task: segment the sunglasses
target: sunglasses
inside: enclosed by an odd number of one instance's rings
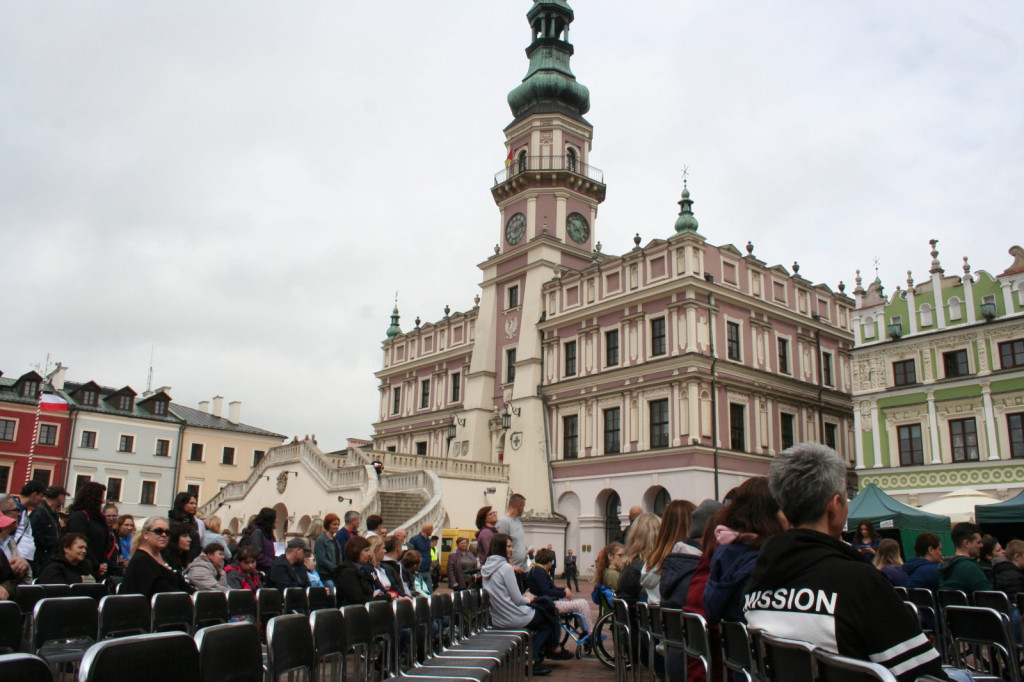
[[[169,535],[169,529],[165,528],[154,528],[149,531],[159,536],[164,536]]]

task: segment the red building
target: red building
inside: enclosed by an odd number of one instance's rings
[[[38,373],[33,371],[14,379],[5,379],[0,371],[0,493],[20,493],[22,486],[30,477],[46,485],[64,483],[71,425],[68,411],[39,411],[39,399],[46,380]],[[34,451],[32,447],[33,435],[36,441]]]

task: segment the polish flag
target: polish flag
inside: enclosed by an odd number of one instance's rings
[[[41,411],[68,411],[68,402],[56,395],[43,393],[41,396],[40,401],[40,407]]]

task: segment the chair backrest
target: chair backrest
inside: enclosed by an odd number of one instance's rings
[[[909,591],[907,587],[901,586],[894,586],[895,590],[902,600],[906,600],[909,595]]]
[[[307,589],[307,601],[310,612],[323,609],[331,609],[336,608],[336,601],[334,596],[327,587],[311,587]]]
[[[100,600],[98,610],[98,640],[143,634],[149,633],[151,627],[150,608],[150,602],[143,594],[126,594],[122,595],[107,595]]]
[[[298,613],[308,616],[309,608],[306,590],[300,587],[292,587],[284,589],[284,596],[283,609],[284,613]]]
[[[339,655],[343,656],[347,649],[344,616],[340,610],[333,608],[315,610],[309,615],[314,645],[314,651],[317,662],[334,655]]]
[[[112,679],[121,682],[179,682],[198,679],[200,675],[199,654],[194,639],[185,632],[166,632],[132,636],[106,640],[90,647],[82,661],[78,682],[107,682]]]
[[[256,617],[256,596],[253,591],[247,590],[239,589],[237,590],[231,590],[227,593],[228,611],[229,619],[234,618],[241,618],[255,623]]]
[[[307,671],[308,679],[312,680],[316,663],[312,633],[308,618],[301,614],[288,614],[272,618],[267,624],[267,668],[273,680],[281,675],[292,671],[303,670]]]
[[[752,644],[745,623],[736,621],[720,621],[719,626],[721,636],[722,658],[725,668],[741,675],[745,675],[747,680],[751,679],[755,670],[755,666],[752,653]]]
[[[977,591],[972,594],[975,606],[993,609],[1008,616],[1012,613],[1010,599],[1006,593],[999,591]]]
[[[199,653],[201,676],[196,682],[247,682],[263,680],[263,657],[259,632],[255,624],[248,622],[236,622],[207,626],[198,631],[195,638]]]
[[[42,584],[36,583],[37,586],[42,587],[46,598],[66,597],[71,596],[71,585],[59,583],[53,584],[44,583]]]
[[[283,596],[281,592],[274,588],[259,588],[256,594],[256,610],[259,623],[264,629],[268,621],[272,618],[283,614]]]
[[[662,622],[662,628],[666,645],[681,648],[685,646],[685,624],[682,616],[683,614],[682,609],[663,607],[659,610]]]
[[[17,602],[0,600],[0,654],[16,653],[20,650],[23,627],[23,616]]]
[[[763,669],[767,679],[771,682],[815,682],[815,670],[812,652],[814,647],[810,643],[773,636],[767,632],[762,632],[760,639],[763,655]]]
[[[1008,674],[1011,682],[1019,682],[1020,674],[1015,647],[1011,637],[1009,620],[1006,615],[990,608],[949,605],[942,610],[947,634],[953,645],[950,650],[953,665],[995,675]],[[960,643],[975,645],[973,655],[970,659],[964,657]]]
[[[388,674],[396,669],[395,644],[395,617],[393,607],[389,601],[372,601],[367,606],[370,623],[371,635],[375,646],[379,646],[384,652],[384,659]]]
[[[18,605],[23,615],[30,616],[33,612],[36,603],[47,596],[45,590],[42,585],[19,585],[14,597],[14,600]]]
[[[47,642],[74,640],[88,640],[95,641],[98,627],[96,603],[89,597],[72,597],[44,598],[34,605],[31,641],[32,652],[37,653]]]
[[[153,594],[151,605],[151,632],[160,632],[179,631],[191,634],[194,617],[192,596],[184,592],[165,592]]]
[[[20,682],[53,682],[53,677],[50,670],[45,661],[35,655],[21,653],[0,654],[0,679],[9,680],[16,680]],[[19,611],[19,623],[18,628],[20,632],[20,608]]]
[[[229,621],[227,596],[225,592],[219,591],[200,591],[193,594],[193,608],[194,612],[193,631],[197,631],[202,628],[225,623]]]
[[[970,603],[966,593],[960,590],[939,590],[938,597],[940,607],[944,608],[951,605],[960,606],[968,606]]]
[[[628,666],[633,662],[638,661],[634,651],[629,603],[621,599],[614,599],[612,604],[613,610],[612,631],[615,654],[614,658],[616,679],[620,681],[626,680],[628,675]],[[638,672],[639,666],[634,665],[633,670]],[[667,609],[662,609],[663,614]]]
[[[394,610],[395,630],[396,634],[403,645],[397,652],[396,661],[396,674],[401,669],[405,669],[413,664],[415,658],[421,658],[420,651],[422,632],[418,626],[413,602],[406,600],[396,600],[392,605]],[[407,657],[408,661],[403,661],[403,655]],[[406,638],[409,646],[404,645]]]
[[[910,588],[908,600],[912,602],[919,607],[923,606],[927,606],[933,609],[937,608],[938,603],[934,594],[929,588]]]
[[[711,664],[712,656],[707,624],[703,616],[695,613],[683,612],[682,617],[684,622],[685,634],[684,638],[685,644],[683,649],[687,657],[696,659],[703,666],[706,679],[711,677]]]
[[[370,620],[366,606],[361,604],[345,606],[342,610],[345,626],[346,648],[346,657],[349,652],[353,652],[355,662],[351,668],[354,672],[361,663],[362,669],[361,677],[356,675],[354,679],[369,680],[369,655],[371,643]]]
[[[84,582],[70,585],[70,592],[71,596],[88,596],[99,602],[105,596],[109,594],[108,584],[100,582]]]
[[[817,665],[818,675],[818,682],[898,682],[889,670],[883,666],[875,663],[846,657],[819,649],[814,649],[813,657]]]

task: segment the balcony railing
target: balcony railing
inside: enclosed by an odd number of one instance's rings
[[[602,170],[581,162],[574,155],[544,156],[533,156],[523,155],[495,174],[494,185],[497,186],[509,180],[517,174],[533,171],[566,171],[583,176],[604,185],[604,174]]]

